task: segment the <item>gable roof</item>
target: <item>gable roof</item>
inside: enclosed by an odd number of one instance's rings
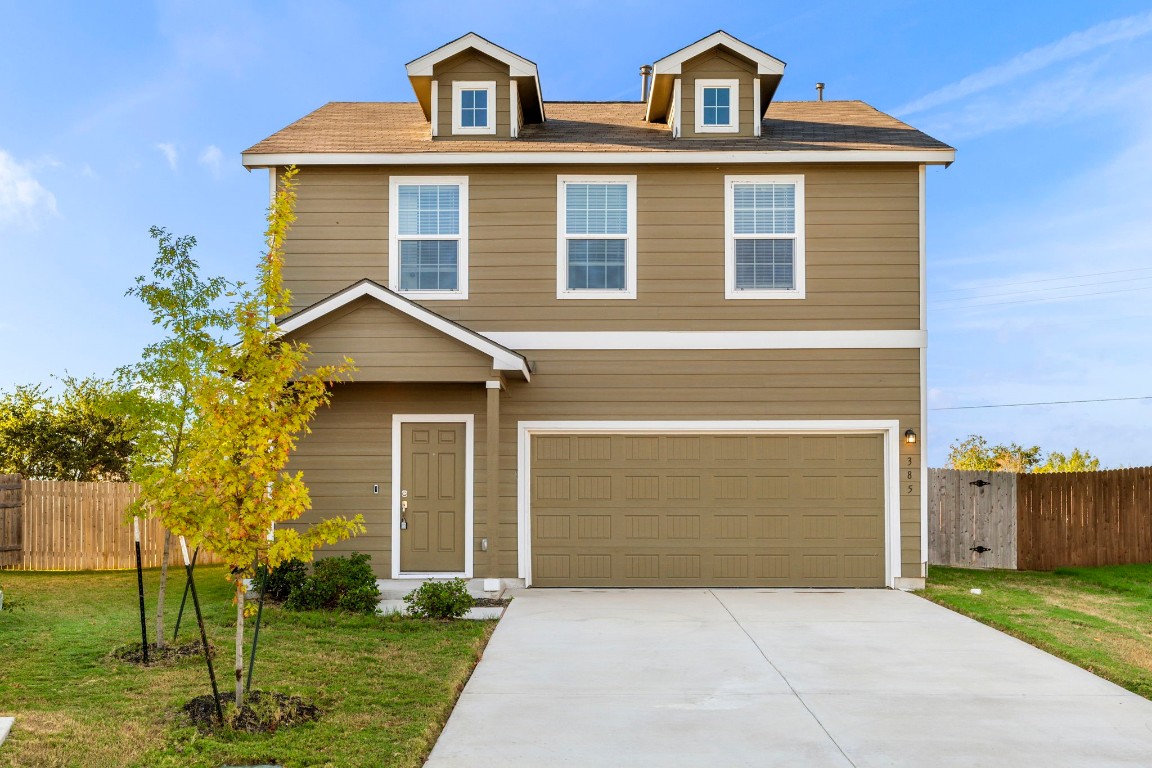
[[[426,119],[431,120],[431,86],[435,65],[470,49],[475,50],[507,66],[510,78],[517,82],[526,122],[544,121],[544,104],[537,67],[535,63],[508,50],[474,33],[470,32],[406,64],[407,73]],[[531,98],[525,98],[530,93]]]
[[[244,151],[243,162],[248,168],[295,164],[392,164],[396,163],[505,162],[777,162],[873,160],[948,163],[954,160],[954,149],[861,101],[772,102],[764,118],[760,138],[673,139],[667,125],[645,122],[645,105],[640,102],[549,102],[550,119],[545,123],[524,126],[517,141],[509,142],[478,137],[449,142],[433,141],[417,103],[331,102]]]
[[[362,280],[306,308],[293,313],[276,324],[282,334],[291,333],[319,320],[364,297],[372,298],[492,358],[492,366],[494,370],[520,372],[527,381],[532,378],[527,360],[519,353],[444,317],[369,279]]]
[[[652,82],[645,115],[645,120],[662,122],[667,120],[673,96],[673,81],[681,74],[684,63],[713,49],[724,48],[753,63],[759,83],[761,110],[769,106],[782,78],[786,64],[773,56],[732,36],[721,29],[653,63]]]

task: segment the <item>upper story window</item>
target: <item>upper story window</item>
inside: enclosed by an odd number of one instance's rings
[[[805,298],[804,190],[804,176],[726,176],[725,181],[725,274],[726,299]]]
[[[389,210],[389,287],[415,299],[466,299],[468,292],[468,177],[393,177],[390,181]]]
[[[695,84],[695,108],[696,132],[737,132],[739,128],[739,81],[734,79],[696,79]]]
[[[495,81],[453,81],[452,96],[453,134],[496,134],[496,85]]]
[[[636,176],[597,176],[565,177],[558,177],[558,249],[557,298],[636,298]]]

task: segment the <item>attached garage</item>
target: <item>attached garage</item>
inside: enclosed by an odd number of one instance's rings
[[[777,432],[748,430],[692,431],[687,426],[674,431],[523,429],[521,443],[521,512],[529,580],[533,586],[640,587],[882,587],[889,583],[886,462],[891,435],[889,430]]]

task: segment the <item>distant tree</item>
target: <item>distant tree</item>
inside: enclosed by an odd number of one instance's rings
[[[294,217],[294,171],[287,172],[268,215],[267,254],[261,262],[257,284],[239,294],[232,317],[239,340],[233,345],[214,345],[208,366],[192,387],[194,418],[191,427],[186,466],[176,469],[160,467],[146,498],[168,529],[215,553],[227,564],[235,590],[236,618],[236,707],[244,704],[243,649],[245,579],[253,577],[260,566],[272,568],[289,559],[311,560],[314,548],[364,532],[363,516],[329,518],[304,529],[278,528],[270,542],[267,535],[275,523],[298,519],[312,504],[301,473],[284,472],[299,435],[309,431],[308,424],[317,409],[331,400],[330,384],[351,371],[351,363],[307,369],[307,346],[284,339],[273,318],[288,313],[290,296],[282,280],[284,237]]]
[[[144,516],[151,516],[150,500],[154,498],[153,488],[170,473],[183,471],[187,465],[195,415],[192,392],[197,381],[207,373],[210,359],[232,324],[232,313],[220,301],[237,288],[222,277],[200,278],[198,264],[190,254],[197,241],[191,236],[175,237],[161,227],[151,227],[150,234],[157,244],[158,253],[149,276],[138,276],[128,295],[137,297],[151,311],[153,324],[163,327],[166,337],[145,347],[138,362],[119,371],[120,377],[148,397],[140,399],[141,421],[150,427],[141,435],[131,467],[132,477],[144,490],[131,512]],[[171,530],[164,529],[156,619],[156,646],[165,647],[164,615],[166,587],[171,548]]]
[[[16,386],[11,392],[0,392],[0,472],[20,474],[30,478],[76,481],[129,480],[131,461],[141,434],[146,428],[141,415],[143,398],[137,392],[115,380],[92,377],[81,379],[66,375],[60,379],[63,387],[60,396],[52,396],[43,385]]]
[[[1100,469],[1100,461],[1087,452],[1075,448],[1069,457],[1055,451],[1050,453],[1042,459],[1042,449],[1038,446],[1024,447],[1014,443],[991,445],[983,436],[972,434],[963,440],[951,444],[947,464],[951,469],[1023,473],[1094,471]]]
[[[1078,449],[1073,449],[1072,453],[1067,456],[1058,452],[1051,452],[1047,457],[1044,463],[1036,467],[1033,471],[1037,473],[1097,471],[1102,467],[1099,459],[1092,456],[1089,452]]]

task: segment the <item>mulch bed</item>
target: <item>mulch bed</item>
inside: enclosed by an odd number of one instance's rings
[[[474,607],[504,607],[510,604],[512,598],[475,598]]]
[[[229,707],[235,700],[234,693],[222,693],[221,697],[226,723],[231,729],[255,733],[272,733],[280,728],[320,719],[321,712],[317,707],[300,697],[273,692],[254,690],[245,694],[244,705],[239,710]],[[209,694],[196,697],[184,705],[183,709],[200,731],[207,732],[219,728],[213,696]]]
[[[148,661],[149,665],[172,662],[192,658],[203,659],[203,652],[200,640],[196,640],[178,644],[169,643],[162,649],[158,649],[154,643],[148,643]],[[136,642],[121,646],[113,650],[112,656],[127,663],[138,664],[143,664],[142,643]],[[216,656],[215,648],[210,643],[209,652],[212,657]]]

